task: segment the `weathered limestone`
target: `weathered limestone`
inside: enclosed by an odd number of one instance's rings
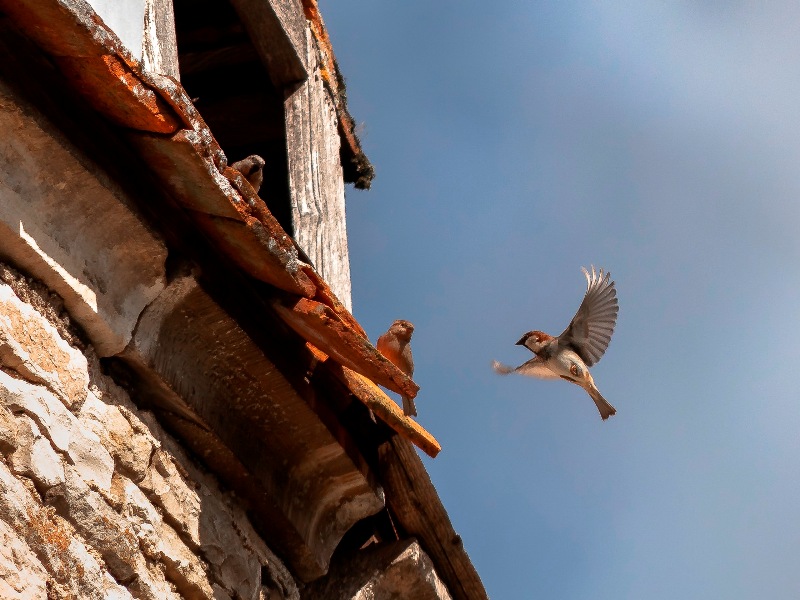
[[[14,416],[9,409],[4,406],[0,406],[0,454],[8,455],[12,454],[19,444],[18,437],[19,437],[18,426]]]
[[[134,430],[124,413],[125,408],[107,404],[98,398],[95,394],[90,392],[82,406],[78,416],[81,423],[90,431],[95,434],[113,458],[117,470],[137,482],[145,478],[153,450],[153,444],[147,436]]]
[[[41,434],[37,437],[39,429],[48,439],[54,450],[64,455],[67,461],[77,469],[85,480],[105,492],[109,492],[114,465],[113,458],[100,443],[100,439],[93,433],[82,425],[76,416],[67,410],[59,400],[47,390],[24,381],[15,379],[4,372],[0,372],[0,402],[14,412],[20,412],[32,419],[37,427],[33,434],[36,447],[45,453],[45,448],[38,440]],[[24,446],[19,448],[15,455],[28,450]]]
[[[45,490],[65,482],[64,468],[58,456],[51,446],[49,440],[43,436],[35,422],[25,415],[19,417],[16,429],[18,449],[10,458],[10,465],[14,473],[30,477],[40,489]]]
[[[117,584],[75,532],[71,525],[55,514],[51,508],[44,506],[29,480],[16,478],[1,461],[0,464],[0,520],[13,530],[29,547],[44,571],[48,574],[47,586],[54,591],[53,597],[95,598],[126,599],[133,598],[125,589]],[[12,568],[7,564],[2,568]]]
[[[62,297],[68,310],[82,324],[100,356],[108,356],[120,352],[128,342],[142,309],[163,289],[166,247],[129,208],[124,192],[115,183],[102,177],[101,173],[83,153],[50,127],[48,122],[0,81],[0,130],[5,133],[0,139],[0,247],[0,255],[42,281]]]
[[[123,390],[102,373],[91,346],[82,351],[64,341],[56,326],[37,309],[24,302],[5,284],[0,285],[0,454],[0,598],[72,597],[79,598],[219,599],[230,598],[299,599],[295,580],[254,531],[241,507],[162,430],[151,414],[137,409]]]
[[[32,600],[47,597],[47,574],[35,555],[26,542],[4,521],[0,521],[0,597],[9,600]]]
[[[83,401],[87,394],[86,359],[82,353],[67,343],[52,324],[42,318],[33,307],[19,299],[9,285],[0,285],[0,363],[11,369],[27,381],[43,385],[57,395],[66,407],[70,407]],[[16,341],[11,334],[14,330],[24,330],[27,334],[23,342]]]

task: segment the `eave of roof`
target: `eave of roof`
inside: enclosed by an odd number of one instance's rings
[[[373,406],[388,425],[433,457],[442,449],[422,426],[404,416],[398,406],[373,385],[367,393],[364,382],[353,377],[353,373],[398,393],[414,397],[420,388],[376,350],[357,321],[342,305],[312,266],[302,261],[294,240],[286,233],[242,175],[227,166],[226,156],[180,84],[169,77],[147,72],[86,3],[0,1],[0,7],[23,33],[36,42],[57,64],[78,93],[110,122],[127,130],[127,137],[173,198],[190,214],[197,227],[234,263],[251,276],[286,293],[276,295],[271,304],[279,316],[305,340],[343,368],[332,369],[356,398]]]
[[[375,350],[355,319],[345,310],[311,265],[304,263],[301,252],[241,175],[228,167],[225,155],[181,86],[172,79],[145,72],[83,0],[0,0],[0,9],[62,69],[72,85],[98,113],[123,130],[162,185],[193,220],[196,227],[216,249],[250,278],[268,283],[275,288],[265,299],[271,310],[304,339],[317,364],[313,367],[369,407],[379,419],[433,457],[441,450],[438,442],[417,423],[403,416],[402,411],[376,384],[413,396],[418,388]],[[391,442],[395,449],[383,452],[381,471],[386,483],[387,501],[407,533],[418,535],[456,598],[487,598],[482,584],[453,529],[419,458],[395,438]],[[307,15],[318,41],[324,28],[320,19],[315,20],[316,3],[304,1]],[[328,69],[331,91],[341,80],[330,52]]]

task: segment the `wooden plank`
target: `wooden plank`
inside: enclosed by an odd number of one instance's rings
[[[433,458],[441,451],[441,446],[437,440],[419,424],[409,417],[405,416],[401,408],[376,385],[370,380],[354,371],[329,360],[327,356],[311,344],[306,344],[310,351],[320,362],[324,370],[338,380],[360,401],[393,430],[418,447]]]
[[[142,60],[143,68],[149,71],[172,77],[179,81],[180,76],[173,4],[173,0],[145,0],[144,28],[142,44]]]
[[[288,96],[285,103],[286,129],[293,229],[293,236],[311,260],[318,273],[325,279],[344,306],[352,312],[350,270],[345,215],[345,194],[340,152],[340,139],[337,126],[338,121],[334,104],[319,72],[316,42],[308,31],[309,47],[308,64],[312,76]]]
[[[414,420],[404,414],[401,408],[376,386],[372,381],[345,367],[339,366],[343,380],[356,397],[374,412],[376,416],[382,420],[394,430],[433,458],[437,456],[441,450],[441,446],[433,436]]]
[[[273,83],[279,88],[291,86],[306,79],[309,72],[305,63],[307,52],[306,30],[307,26],[302,7],[297,0],[230,0],[239,16],[262,61],[266,64]]]
[[[299,254],[308,265],[300,266],[303,271],[313,283],[316,288],[316,294],[313,299],[327,305],[336,313],[337,317],[341,320],[349,327],[364,338],[368,339],[368,335],[358,321],[353,316],[333,292],[328,284],[314,269],[310,264],[310,260],[301,247],[297,246]]]
[[[408,534],[416,537],[425,551],[433,560],[438,574],[446,584],[454,600],[489,600],[486,591],[463,546],[462,540],[456,532],[421,460],[411,445],[399,436],[394,436],[379,447],[379,478],[385,490],[387,503],[396,520]]]

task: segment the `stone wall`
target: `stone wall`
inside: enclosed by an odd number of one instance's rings
[[[297,587],[286,568],[257,535],[235,497],[221,489],[214,477],[193,461],[159,425],[151,413],[138,409],[123,389],[104,373],[99,359],[69,319],[58,296],[6,265],[0,265],[0,598],[207,598],[278,599],[299,598]]]

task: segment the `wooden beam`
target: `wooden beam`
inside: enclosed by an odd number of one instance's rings
[[[456,532],[421,460],[411,445],[399,436],[394,436],[379,447],[379,478],[385,490],[387,503],[396,520],[408,534],[416,537],[427,554],[433,559],[437,572],[447,586],[454,600],[489,600],[486,591],[463,546],[462,540]]]
[[[306,32],[307,26],[302,7],[297,0],[231,0],[231,3],[238,14],[261,59],[267,66],[271,78],[276,87],[281,88],[289,87],[306,79],[309,73],[306,63],[307,49]]]
[[[346,367],[340,365],[333,361],[327,360],[327,356],[311,344],[307,344],[309,349],[321,363],[323,368],[331,375],[337,379],[360,401],[393,430],[418,447],[431,457],[436,457],[441,450],[441,446],[437,440],[418,423],[409,417],[405,416],[401,408],[374,383],[367,378]]]
[[[384,509],[381,492],[358,455],[351,457],[340,442],[342,431],[332,431],[306,399],[316,393],[302,375],[300,364],[287,371],[268,356],[290,354],[298,364],[302,358],[303,344],[286,340],[278,331],[265,332],[258,344],[190,274],[173,280],[142,313],[130,344],[119,357],[137,374],[147,401],[176,416],[168,422],[186,443],[227,482],[252,503],[251,508],[267,520],[269,535],[278,535],[279,549],[302,581],[312,580],[326,573],[329,561],[340,540],[355,523]]]
[[[149,71],[172,77],[179,81],[180,76],[173,4],[173,0],[145,0],[144,28],[142,44],[142,60],[143,68]]]
[[[344,380],[354,395],[358,399],[374,412],[376,416],[382,420],[394,430],[433,458],[437,456],[441,450],[441,446],[435,438],[418,423],[403,413],[402,409],[372,382],[372,381],[345,367],[339,366]]]

